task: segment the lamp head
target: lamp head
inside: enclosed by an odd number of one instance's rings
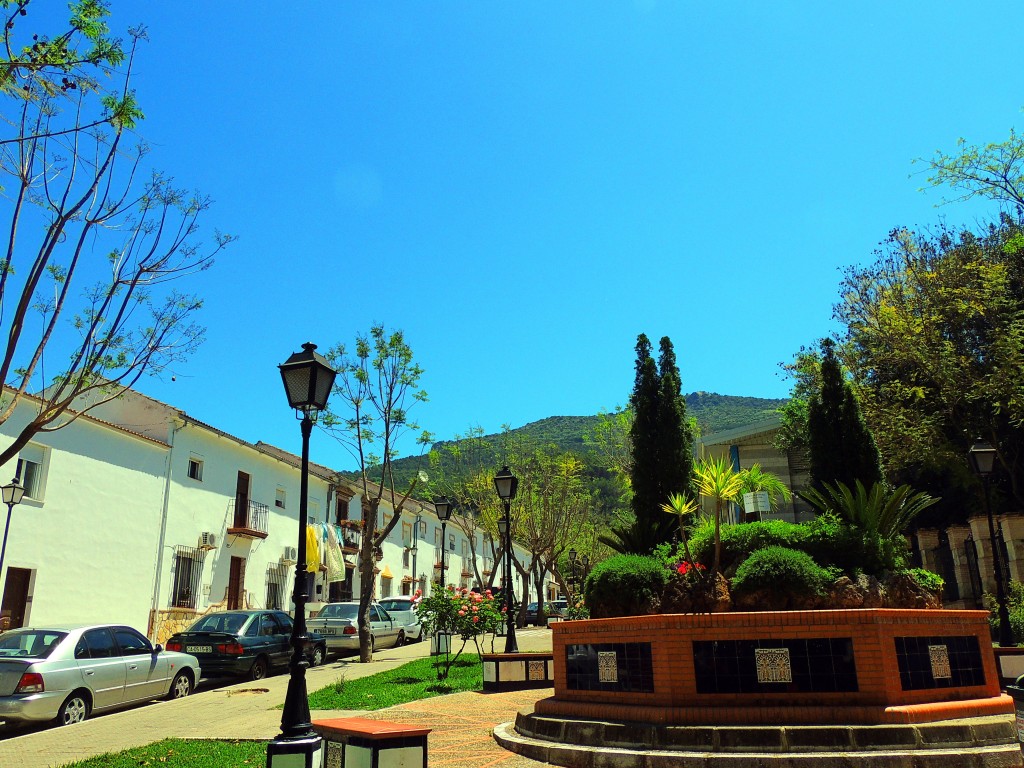
[[[449,520],[452,512],[452,502],[448,497],[442,496],[433,501],[438,520],[444,523]]]
[[[509,501],[515,498],[518,485],[518,479],[512,474],[506,464],[497,474],[494,478],[494,483],[498,496],[504,501]]]
[[[968,451],[968,457],[972,470],[978,475],[983,478],[987,477],[993,470],[996,457],[996,449],[986,441],[982,440],[978,438]]]
[[[290,356],[287,361],[279,366],[289,404],[294,409],[315,422],[319,412],[326,408],[336,375],[324,357],[315,351],[316,345],[308,342],[302,345],[303,350]]]
[[[2,499],[4,504],[11,506],[21,503],[25,493],[25,489],[16,476],[9,484],[2,486]]]

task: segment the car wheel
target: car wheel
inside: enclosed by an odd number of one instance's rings
[[[406,638],[404,630],[400,630],[396,639],[395,648],[400,647],[405,644]]]
[[[255,681],[263,679],[267,676],[268,669],[267,660],[263,657],[259,657],[254,662],[251,668],[250,668],[248,676],[250,680]]]
[[[58,726],[75,724],[83,721],[88,717],[89,711],[89,700],[86,694],[79,692],[74,692],[65,700],[58,711],[55,722]]]
[[[184,698],[188,696],[192,693],[192,680],[190,674],[184,671],[180,671],[174,678],[166,697],[169,700]]]
[[[324,661],[326,654],[324,648],[321,646],[316,646],[313,650],[310,659],[310,666],[313,667],[320,666]]]

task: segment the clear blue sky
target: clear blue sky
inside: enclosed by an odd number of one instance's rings
[[[173,381],[145,381],[141,389],[245,439],[298,450],[299,431],[285,402],[276,366],[308,339],[326,347],[379,323],[406,330],[432,401],[412,413],[441,439],[478,424],[488,432],[554,415],[582,415],[625,403],[632,384],[635,338],[640,332],[674,341],[685,390],[781,398],[789,389],[777,370],[800,346],[830,332],[841,267],[865,261],[891,228],[976,220],[991,211],[981,206],[934,208],[941,195],[918,191],[925,181],[910,162],[957,143],[1001,141],[1020,120],[1020,5],[1009,3],[452,2],[152,3],[111,0],[115,28],[145,21],[151,39],[138,56],[136,83],[146,118],[139,131],[154,146],[154,163],[217,201],[206,221],[241,238],[195,286],[205,295],[208,341]],[[321,436],[314,441],[313,459],[342,469],[352,466],[344,452]]]

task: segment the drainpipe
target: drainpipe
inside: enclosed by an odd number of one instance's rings
[[[165,469],[165,483],[161,515],[160,530],[157,551],[151,612],[148,628],[151,642],[155,640],[156,617],[159,609],[159,604],[165,543],[169,512],[169,500],[171,485],[172,461],[175,433],[186,426],[183,422],[181,425],[173,425],[170,431],[169,444]]]

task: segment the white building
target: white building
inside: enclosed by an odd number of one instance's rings
[[[11,626],[57,622],[118,621],[144,629],[159,642],[207,611],[240,607],[290,608],[297,545],[300,476],[298,456],[263,443],[252,444],[193,418],[181,410],[129,390],[121,398],[98,406],[62,430],[39,434],[19,455],[18,473],[27,490],[25,500],[14,508],[1,579],[4,586],[0,608],[0,621]],[[325,466],[310,463],[307,520],[323,533],[323,524],[332,525],[346,563],[345,580],[329,582],[327,572],[311,574],[309,610],[316,610],[325,602],[351,599],[359,594],[355,558],[363,501],[356,486]],[[431,504],[409,500],[400,521],[381,548],[374,586],[377,597],[429,589],[440,574],[440,526]],[[477,563],[472,562],[465,526],[448,521],[447,583],[477,587],[479,571],[485,584],[493,565],[481,532],[475,530]],[[0,429],[0,439],[10,442],[30,417],[34,403],[27,399]],[[382,504],[378,529],[391,519],[392,507]],[[522,594],[522,581],[516,578],[516,593]]]

